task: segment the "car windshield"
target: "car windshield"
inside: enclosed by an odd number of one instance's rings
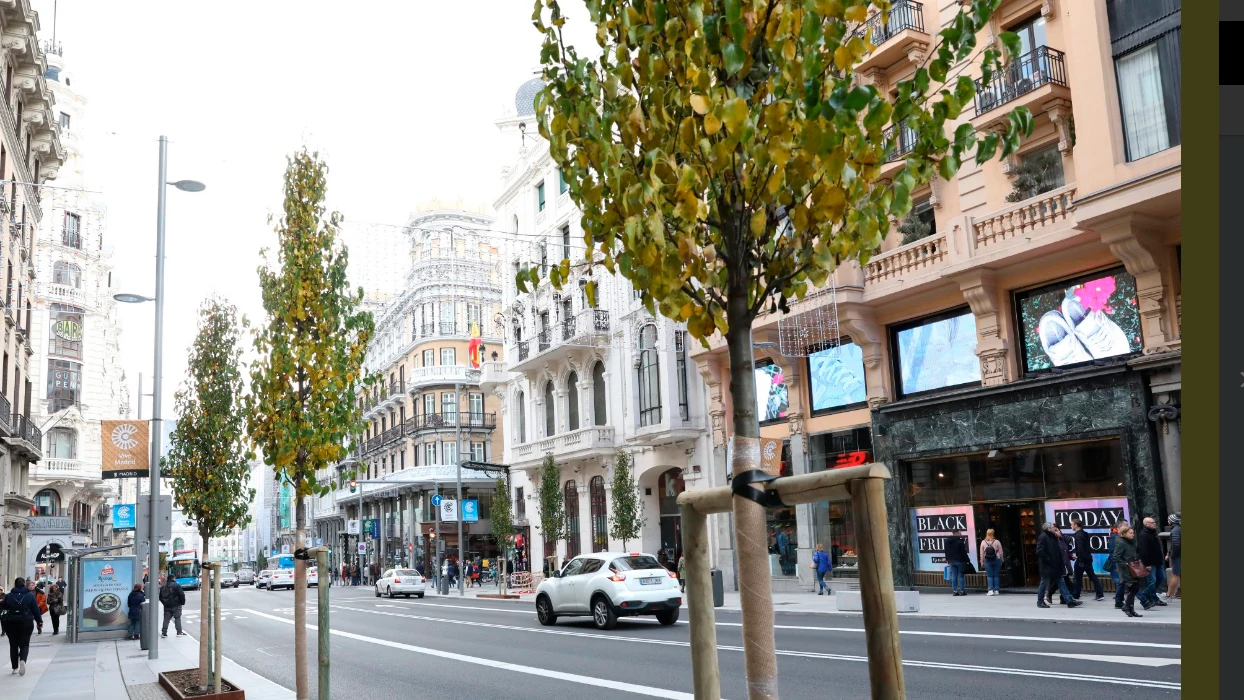
[[[620,571],[634,570],[663,569],[659,562],[653,557],[648,555],[631,555],[616,558],[611,564],[611,568]]]
[[[393,573],[398,576],[419,576],[419,573],[415,570],[407,569],[402,570],[398,570]]]
[[[294,570],[290,569],[283,569],[276,572],[279,574],[284,576],[285,575],[292,575]]]
[[[227,573],[222,573],[222,578],[235,578],[238,576],[234,573],[225,572]]]

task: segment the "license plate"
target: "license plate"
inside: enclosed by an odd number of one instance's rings
[[[659,585],[662,581],[662,579],[658,577],[652,578],[646,578],[640,579],[641,585]]]

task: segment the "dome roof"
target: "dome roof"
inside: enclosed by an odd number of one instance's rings
[[[515,106],[517,116],[524,116],[535,115],[534,101],[536,94],[545,86],[541,77],[535,77],[522,84],[518,89],[515,96]]]

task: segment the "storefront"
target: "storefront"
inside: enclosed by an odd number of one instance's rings
[[[812,547],[819,543],[830,554],[834,578],[858,578],[856,540],[851,505],[849,501],[830,502],[812,503]],[[809,447],[809,471],[814,472],[861,465],[871,463],[873,447],[870,427],[865,426],[851,429],[810,435],[808,439]]]

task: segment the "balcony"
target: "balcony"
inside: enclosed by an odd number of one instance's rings
[[[6,396],[0,394],[0,432],[6,435],[10,434],[11,430],[11,424],[9,420],[11,415],[11,403]]]
[[[25,454],[30,461],[35,462],[42,459],[42,434],[40,428],[33,423],[27,416],[16,414],[11,417],[9,423],[10,435],[5,438],[7,443],[16,450]]]
[[[480,387],[483,391],[488,392],[498,386],[502,386],[506,384],[514,378],[515,374],[507,370],[505,361],[494,360],[483,363],[481,368]]]
[[[80,288],[63,284],[50,283],[42,286],[42,293],[54,300],[75,305],[94,308],[98,303],[98,295],[88,295]]]
[[[458,414],[451,412],[442,413],[438,412],[417,415],[407,420],[404,425],[406,435],[414,435],[425,431],[448,430],[457,429]],[[496,428],[496,413],[480,413],[462,412],[462,429],[491,430]]]
[[[930,37],[925,30],[923,4],[909,0],[894,0],[888,18],[883,18],[880,12],[873,13],[856,33],[874,46],[873,51],[865,57],[856,68],[857,73],[863,75],[874,69],[885,69],[914,54],[923,55],[929,49]]]
[[[406,382],[406,391],[413,394],[426,387],[457,384],[466,384],[473,385],[479,382],[479,371],[463,365],[438,365],[436,366],[418,367],[412,369]]]
[[[545,456],[550,454],[559,461],[608,456],[613,455],[615,450],[614,428],[610,426],[592,426],[531,442],[519,444],[512,448],[513,459],[509,460],[513,466],[520,469],[530,469],[539,467]]]
[[[537,350],[534,354],[530,352],[530,341],[519,341],[516,346],[518,361],[509,368],[511,372],[521,372],[533,367],[536,360],[546,361],[551,358],[551,354],[563,349],[591,347],[601,338],[607,338],[611,332],[611,322],[609,310],[588,308],[553,325],[540,331],[537,338]]]
[[[48,458],[38,464],[32,468],[31,476],[36,479],[97,480],[102,479],[99,466],[89,465],[81,460],[76,459]]]
[[[1071,100],[1063,52],[1046,46],[1041,46],[1026,54],[1014,58],[1010,64],[994,75],[988,83],[983,84],[978,80],[975,100],[976,116],[972,120],[974,127],[981,130],[1002,122],[1006,119],[1007,111],[997,111],[1000,107],[1010,104],[1014,107],[1027,106],[1034,115],[1045,111],[1045,105],[1052,100]]]

